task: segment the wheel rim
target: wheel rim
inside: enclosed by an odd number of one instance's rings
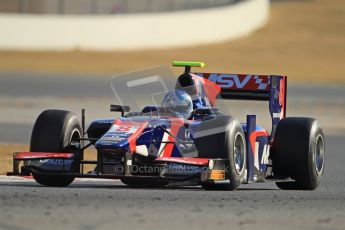
[[[81,136],[81,135],[78,129],[74,129],[72,132],[72,134],[70,138],[69,145],[67,148],[69,149],[73,149],[74,148],[79,149],[81,148],[81,144],[80,140],[78,140]]]
[[[245,153],[244,146],[244,142],[241,134],[239,133],[238,133],[235,138],[234,151],[234,161],[236,173],[239,175],[242,173],[244,166]]]
[[[316,146],[315,151],[313,157],[314,155],[314,164],[316,172],[319,176],[322,173],[324,165],[324,141],[322,136],[320,135],[319,135],[316,140]]]

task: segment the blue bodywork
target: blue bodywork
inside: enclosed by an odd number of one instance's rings
[[[210,109],[210,113],[199,115],[195,114],[191,119],[186,120],[176,117],[175,118],[169,117],[151,116],[150,114],[160,109],[156,106],[146,106],[138,115],[127,117],[122,117],[118,119],[104,119],[96,120],[91,123],[90,127],[107,124],[109,129],[99,139],[95,144],[96,149],[100,150],[121,149],[126,152],[130,152],[135,148],[136,153],[140,154],[147,157],[159,157],[163,156],[174,157],[199,157],[194,144],[185,145],[180,143],[193,143],[195,139],[191,130],[194,130],[203,123],[206,117],[218,116],[207,99],[203,85],[199,85],[199,98],[193,100],[193,109]],[[270,144],[276,128],[279,122],[285,116],[285,112],[286,95],[285,91],[286,83],[286,78],[282,76],[269,76],[270,88],[265,97],[269,102],[269,109],[272,119],[272,129],[269,133],[262,127],[256,124],[256,115],[248,115],[246,123],[241,124],[246,137],[247,149],[247,182],[254,181],[260,173],[265,173],[268,169]],[[175,137],[173,146],[167,156],[162,149],[170,144],[164,143],[168,141],[166,131],[171,132]],[[135,136],[139,130],[139,134]]]

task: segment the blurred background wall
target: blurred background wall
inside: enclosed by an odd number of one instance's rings
[[[75,49],[90,50],[132,50],[137,49],[160,48],[182,47],[221,42],[245,36],[266,24],[269,13],[269,0],[247,0],[243,1],[237,0],[44,0],[0,0],[0,25],[3,34],[0,38],[0,49],[25,50],[71,50]]]
[[[174,11],[198,9],[203,9],[213,7],[220,7],[239,2],[244,0],[0,0],[0,12],[5,13],[18,13],[41,14],[107,14],[130,13],[140,13],[155,12]]]
[[[18,13],[19,9],[29,9],[28,1],[38,2],[38,0],[0,0],[1,40],[10,44],[17,43],[12,46],[0,46],[0,71],[23,72],[97,74],[111,74],[158,65],[169,65],[173,59],[188,60],[201,60],[207,62],[206,71],[271,74],[269,73],[285,74],[289,76],[289,82],[326,84],[330,83],[345,84],[345,44],[345,4],[345,0],[278,0],[264,1],[258,0],[254,2],[264,7],[265,11],[261,11],[259,7],[254,8],[253,12],[246,14],[240,11],[236,14],[232,14],[232,20],[222,18],[218,12],[223,10],[234,9],[254,1],[248,0],[207,8],[181,11],[126,14],[122,13],[114,14],[34,14]],[[69,40],[78,38],[75,34],[79,30],[85,30],[82,40],[91,42],[91,36],[99,36],[101,40],[95,45],[102,45],[107,44],[106,40],[111,40],[114,44],[120,36],[126,37],[126,43],[118,43],[117,46],[123,47],[128,41],[140,43],[143,39],[152,38],[154,42],[161,41],[162,49],[138,49],[135,43],[131,49],[123,50],[109,49],[105,48],[101,49],[87,50],[84,46],[74,45],[67,49],[48,49],[44,42]],[[199,39],[209,39],[209,41],[199,45],[195,42],[187,46],[168,48],[162,43],[169,40],[171,36],[163,36],[160,30],[152,23],[160,23],[159,15],[170,15],[175,27],[164,26],[166,30],[175,36],[173,41],[180,39],[192,39],[194,35]],[[263,22],[256,19],[260,12],[270,18],[264,26],[259,25],[257,30],[244,33],[237,39],[232,38],[223,40],[212,31],[232,33],[236,26],[243,29],[242,24],[251,20],[257,23]],[[143,17],[154,18],[150,26],[142,20],[137,20],[137,36],[127,37],[125,31],[131,28],[124,25],[124,20],[133,20],[129,18]],[[197,2],[201,4],[212,3],[223,4],[227,1],[205,0],[157,0],[158,4],[177,2],[174,7]],[[79,6],[73,6],[74,9],[90,8],[90,0],[63,0],[66,11],[72,12],[69,6],[79,1]],[[216,22],[207,25],[202,23],[200,19],[194,16],[200,12],[205,12],[205,17],[218,18]],[[62,32],[54,25],[47,22],[53,18],[61,22],[67,20]],[[176,23],[177,15],[193,15],[194,24],[179,19],[180,23]],[[116,25],[97,22],[111,18],[119,18],[121,22]],[[126,2],[143,7],[142,2],[147,0],[127,0]],[[104,29],[114,36],[108,36],[98,33],[98,29]],[[71,21],[85,20],[83,26],[76,26]],[[35,49],[28,47],[32,39],[37,45]],[[58,0],[43,0],[41,4]],[[45,25],[44,29],[33,30]],[[23,49],[18,48],[18,42],[22,45]],[[121,0],[113,0],[115,4]],[[217,12],[210,16],[211,11]],[[103,0],[93,0],[98,3]],[[92,22],[86,22],[88,17]],[[94,23],[99,26],[90,26]],[[139,33],[139,29],[144,32]]]

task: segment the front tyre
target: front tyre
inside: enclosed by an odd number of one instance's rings
[[[44,175],[36,173],[32,173],[33,177],[38,184],[39,182],[39,184],[51,187],[65,187],[72,183],[73,182],[75,178],[72,176],[54,175]]]
[[[82,135],[81,125],[76,116],[70,112],[62,110],[46,110],[41,113],[37,119],[34,126],[31,137],[30,148],[30,152],[72,152],[81,147],[79,139]],[[57,187],[63,187],[68,185],[74,181],[74,177],[61,175],[44,175],[37,172],[33,174],[34,179],[39,183],[43,185]]]
[[[276,184],[279,188],[289,190],[293,189],[306,190],[313,190],[317,188],[319,184],[324,170],[325,156],[325,139],[323,131],[318,121],[311,118],[284,118],[279,124],[277,128],[273,145],[273,171],[275,175],[292,178],[295,182],[277,182]]]
[[[202,184],[202,188],[209,190],[236,190],[240,185],[245,173],[246,163],[246,144],[245,139],[244,132],[241,125],[239,121],[230,117],[227,123],[226,128],[226,132],[222,134],[223,146],[221,150],[221,154],[223,159],[228,159],[228,172],[230,183],[228,184],[214,184],[208,183]],[[209,146],[212,148],[212,145]]]

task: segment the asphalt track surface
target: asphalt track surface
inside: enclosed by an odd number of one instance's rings
[[[0,229],[18,230],[27,229],[345,229],[345,192],[344,161],[345,137],[342,133],[343,129],[334,129],[335,126],[343,127],[340,119],[343,115],[344,91],[342,87],[312,87],[303,86],[289,88],[291,108],[297,104],[292,113],[309,113],[313,116],[319,116],[326,128],[326,158],[325,173],[321,184],[316,191],[285,191],[277,189],[273,183],[242,185],[238,191],[205,191],[198,187],[187,187],[160,189],[135,189],[127,187],[116,180],[77,180],[71,186],[64,188],[51,188],[40,186],[31,180],[5,177],[0,177]],[[24,132],[22,127],[27,126],[28,137],[32,120],[37,115],[37,111],[50,105],[66,105],[73,109],[85,103],[91,108],[99,108],[95,105],[111,101],[104,88],[109,87],[101,82],[108,78],[101,76],[96,80],[88,77],[81,81],[73,77],[54,77],[26,76],[4,74],[0,76],[1,81],[0,88],[0,138],[4,138],[10,130],[13,134],[11,141],[28,143],[19,137],[18,132]],[[22,87],[18,87],[16,80],[27,82]],[[23,113],[17,117],[13,113],[19,111]],[[76,88],[69,84],[85,85]],[[13,130],[13,124],[17,125],[18,130]],[[37,103],[27,104],[35,99]],[[73,97],[68,103],[64,100]],[[91,113],[92,117],[101,114]],[[312,107],[304,107],[311,103]],[[327,113],[331,117],[326,120]],[[337,124],[332,127],[332,121]],[[63,92],[59,93],[59,87]],[[53,88],[51,82],[55,83]]]
[[[244,185],[237,191],[205,191],[198,187],[187,187],[160,189],[145,189],[129,188],[117,181],[112,180],[104,181],[80,180],[65,188],[50,188],[41,186],[30,180],[2,177],[0,179],[0,229],[16,230],[29,229],[290,229],[345,229],[345,182],[343,165],[345,161],[344,146],[344,137],[327,136],[327,153],[325,173],[321,184],[316,191],[285,191],[277,189],[273,183]]]

